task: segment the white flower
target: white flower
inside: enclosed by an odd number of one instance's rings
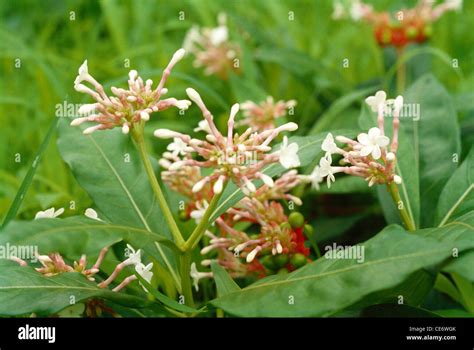
[[[353,2],[351,7],[350,10],[350,14],[351,18],[355,21],[358,21],[363,17],[364,13],[364,9],[362,5],[357,1],[358,2]]]
[[[402,178],[400,176],[396,175],[394,177],[394,182],[397,184],[401,184],[402,182]]]
[[[445,6],[451,9],[455,10],[459,10],[461,9],[463,4],[463,0],[446,0],[445,2]]]
[[[269,176],[263,173],[259,173],[258,176],[263,182],[266,186],[270,187],[270,188],[274,186],[274,182],[273,179]]]
[[[168,151],[172,152],[173,156],[175,157],[179,155],[185,155],[186,153],[187,144],[180,138],[176,138],[175,136],[172,143],[168,144],[167,149]]]
[[[36,213],[35,217],[35,221],[36,219],[47,218],[55,218],[62,214],[64,212],[64,208],[60,208],[57,210],[53,207],[44,211],[40,211]]]
[[[312,185],[312,187],[318,190],[319,190],[320,186],[318,185],[323,181],[323,177],[321,175],[321,170],[319,166],[315,166],[315,167],[312,172],[308,177],[308,178]]]
[[[321,177],[327,177],[327,185],[329,189],[331,185],[331,182],[335,182],[335,179],[333,169],[331,165],[331,161],[324,157],[320,159],[319,168],[319,172]]]
[[[369,129],[368,134],[364,133],[359,134],[357,138],[360,144],[364,145],[363,146],[360,152],[360,156],[366,156],[371,154],[374,159],[379,159],[381,156],[381,147],[386,147],[389,143],[389,137],[382,135],[380,129],[376,127]]]
[[[393,152],[388,152],[386,155],[386,160],[389,161],[393,161],[395,160],[396,156]]]
[[[365,102],[371,107],[372,111],[377,112],[378,112],[380,104],[385,104],[386,98],[386,94],[384,91],[380,90],[379,92],[378,90],[374,96],[370,96],[365,99]]]
[[[403,107],[403,96],[399,95],[394,101],[393,103],[394,109],[394,114],[399,115],[399,114]]]
[[[300,166],[300,160],[297,153],[298,153],[299,147],[297,143],[292,143],[288,146],[288,140],[287,136],[284,136],[282,145],[279,151],[279,159],[280,163],[283,167],[287,169]]]
[[[345,9],[343,5],[339,2],[334,2],[333,5],[333,9],[332,18],[335,19],[339,19],[343,18],[345,13]]]
[[[154,132],[154,136],[158,138],[166,139],[167,138],[178,138],[182,136],[182,134],[178,132],[173,131],[168,129],[156,129]]]
[[[140,116],[141,120],[146,121],[148,121],[150,118],[149,112],[148,114],[146,111],[142,111],[141,113],[140,111]]]
[[[77,113],[80,115],[89,115],[94,113],[98,105],[97,103],[93,103],[91,104],[84,104],[79,108]]]
[[[193,280],[193,284],[195,288],[196,291],[199,291],[199,280],[202,278],[208,278],[213,276],[212,272],[200,272],[198,271],[195,263],[193,261],[192,265],[191,263],[190,276]]]
[[[78,73],[78,75],[75,80],[74,85],[76,85],[80,83],[86,79],[89,75],[88,71],[88,67],[87,58],[79,68]]]
[[[246,257],[246,261],[247,263],[251,263],[255,258],[258,253],[262,250],[261,246],[258,246],[252,250]]]
[[[222,25],[212,29],[210,32],[210,40],[213,46],[218,46],[223,43],[228,41],[228,30],[226,26]]]
[[[197,225],[201,220],[209,205],[209,203],[205,200],[201,201],[196,202],[196,209],[192,211],[191,211],[190,215],[195,221]]]
[[[98,218],[98,214],[95,210],[91,208],[87,208],[85,211],[84,215],[89,218],[100,221],[102,221],[102,220]]]
[[[135,250],[131,245],[127,244],[127,254],[128,256],[124,263],[126,264],[124,265],[134,265],[141,264],[141,251],[139,248],[136,252]]]
[[[194,133],[195,132],[203,131],[209,134],[211,133],[211,131],[208,123],[207,120],[203,119],[198,123],[198,127],[194,129]]]
[[[194,185],[191,192],[196,193],[202,190],[202,189],[205,185],[209,179],[206,177],[194,184]]]
[[[153,263],[150,263],[147,265],[146,266],[140,262],[141,263],[136,264],[135,266],[135,270],[143,279],[149,283],[151,283],[151,280],[153,276],[153,272],[151,271],[153,267]],[[140,282],[140,285],[142,285],[142,287],[146,292],[146,289]]]
[[[331,155],[338,152],[338,148],[335,142],[334,141],[333,135],[330,133],[328,133],[326,137],[321,146],[322,150],[326,152],[325,157],[328,157],[326,158],[331,159]]]
[[[223,176],[221,175],[215,183],[213,187],[213,190],[214,194],[218,194],[222,192],[223,188],[224,180],[225,182],[225,176]]]

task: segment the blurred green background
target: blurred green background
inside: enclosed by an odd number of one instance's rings
[[[150,78],[157,82],[170,57],[181,46],[187,30],[194,24],[211,27],[216,26],[219,11],[227,14],[231,40],[242,47],[242,74],[232,76],[226,81],[204,75],[202,69],[192,67],[193,58],[188,56],[176,66],[167,84],[171,96],[185,99],[185,88],[191,86],[199,90],[210,109],[223,122],[231,104],[249,99],[257,101],[270,94],[277,99],[297,99],[296,113],[288,118],[300,124],[299,134],[341,128],[356,128],[362,98],[381,87],[389,88],[394,96],[392,77],[387,74],[395,59],[394,50],[378,48],[369,25],[348,20],[335,21],[331,18],[332,4],[331,0],[306,1],[266,0],[216,1],[193,0],[183,1],[143,0],[62,1],[5,0],[0,2],[0,92],[0,220],[4,217],[54,118],[57,104],[91,102],[72,88],[79,65],[87,58],[90,73],[108,88],[112,85],[125,87],[129,69],[136,69],[144,79]],[[449,12],[434,24],[433,38],[423,47],[432,47],[409,61],[409,84],[418,75],[431,71],[454,96],[465,142],[472,143],[474,131],[473,115],[474,57],[474,1],[465,1],[462,12]],[[71,200],[76,201],[76,211],[91,206],[89,198],[79,187],[58,154],[53,136],[18,214],[18,218],[31,219],[36,211],[50,207],[68,207]],[[154,115],[147,128],[148,134],[158,127],[170,127],[191,133],[200,118],[195,107],[181,117],[174,109]],[[338,230],[343,230],[352,226],[365,215],[349,209],[331,213],[331,202],[336,209],[341,199],[326,199],[325,206],[329,219],[321,219],[318,224],[320,230],[335,234],[330,215],[343,215],[345,222],[337,221]],[[397,10],[404,6],[413,6],[417,1],[380,1],[371,1],[377,9]],[[349,195],[355,208],[371,194]],[[163,151],[165,144],[155,139],[152,143],[156,155]],[[460,68],[455,71],[450,63],[453,58],[458,60]],[[375,206],[368,205],[370,210],[380,217]],[[342,62],[349,58],[349,67],[344,68]]]

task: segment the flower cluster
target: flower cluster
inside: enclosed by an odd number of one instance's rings
[[[389,184],[393,182],[399,184],[403,181],[395,172],[396,157],[398,146],[399,115],[403,105],[403,97],[399,96],[393,100],[386,100],[386,92],[378,91],[375,95],[367,98],[366,102],[374,112],[378,112],[378,127],[373,127],[366,133],[359,134],[356,141],[344,136],[338,136],[334,139],[330,132],[322,143],[322,150],[326,153],[310,175],[299,177],[304,181],[311,182],[314,188],[319,188],[320,183],[326,178],[328,187],[335,181],[334,173],[343,173],[362,177],[367,181],[369,186],[376,184]],[[384,132],[384,115],[388,112],[393,116],[393,128],[392,143]],[[332,158],[334,154],[342,156],[341,162],[342,166],[332,166]],[[343,143],[346,147],[340,148],[335,141]]]
[[[458,10],[462,7],[462,0],[445,0],[440,3],[435,5],[435,0],[419,0],[418,4],[414,7],[409,9],[403,9],[397,12],[395,18],[388,12],[376,12],[371,5],[366,4],[360,0],[339,0],[334,3],[334,7],[333,18],[338,19],[347,17],[351,17],[354,21],[364,21],[371,24],[374,28],[375,36],[379,45],[383,46],[388,45],[392,45],[396,47],[403,47],[412,42],[416,42],[420,43],[426,41],[432,34],[432,30],[431,23],[435,21],[447,11]]]
[[[227,79],[230,70],[238,72],[239,66],[236,62],[240,55],[240,49],[238,45],[229,41],[229,36],[225,14],[221,13],[218,18],[219,25],[214,28],[200,28],[197,26],[193,26],[186,35],[183,45],[184,48],[195,56],[194,67],[205,67],[205,74],[210,75],[216,75],[222,79]]]
[[[95,276],[99,271],[99,269],[110,247],[105,247],[100,252],[97,260],[91,268],[87,268],[87,259],[86,255],[82,255],[78,263],[75,260],[72,266],[67,264],[59,253],[53,253],[46,255],[37,255],[37,259],[41,263],[42,267],[36,268],[37,271],[47,277],[55,276],[62,273],[77,272],[85,276],[90,282],[95,282]],[[154,263],[144,265],[141,260],[141,254],[140,250],[135,251],[131,246],[127,244],[128,256],[126,260],[117,265],[112,274],[105,280],[99,283],[97,287],[104,288],[109,286],[126,266],[133,265],[138,274],[149,283],[153,276],[152,268]],[[118,292],[129,284],[137,279],[136,275],[131,275],[123,280],[120,284],[113,288],[113,292]],[[27,266],[27,262],[17,257],[10,258],[22,266]]]
[[[250,127],[255,131],[263,131],[275,128],[276,126],[276,119],[283,117],[287,114],[288,109],[291,113],[296,105],[296,101],[294,100],[285,101],[281,100],[275,102],[272,96],[268,96],[266,100],[261,102],[258,104],[252,101],[246,101],[240,105],[241,109],[244,113],[245,118],[236,125],[245,125]]]
[[[109,248],[104,248],[100,253],[98,259],[91,269],[87,269],[87,260],[86,255],[82,255],[79,262],[74,261],[73,266],[68,265],[64,260],[62,256],[58,253],[52,253],[48,255],[38,255],[37,258],[40,263],[43,266],[35,270],[48,277],[67,272],[78,272],[84,275],[87,279],[91,281],[95,281],[94,275],[98,272],[103,259]]]
[[[184,49],[180,49],[174,55],[166,68],[158,85],[155,89],[152,88],[153,82],[150,78],[144,82],[135,69],[129,72],[128,90],[122,88],[112,87],[111,90],[114,96],[108,96],[105,92],[103,86],[89,74],[88,69],[87,60],[80,66],[78,74],[74,82],[74,87],[76,91],[87,94],[94,98],[97,103],[82,105],[77,113],[84,116],[74,119],[70,124],[74,126],[87,122],[93,122],[97,124],[84,130],[84,134],[89,134],[97,130],[110,129],[116,127],[121,127],[124,134],[128,134],[136,125],[149,120],[150,114],[167,109],[173,106],[181,110],[186,109],[191,105],[190,101],[186,100],[178,100],[175,98],[168,98],[162,99],[162,96],[166,94],[167,90],[164,86],[168,77],[176,63],[182,59],[185,53]],[[84,84],[85,83],[91,84],[92,88]]]
[[[252,180],[260,179],[270,186],[274,183],[269,176],[263,173],[263,169],[270,164],[279,162],[286,168],[299,166],[298,147],[296,143],[289,144],[286,138],[281,149],[273,153],[269,153],[272,149],[269,144],[283,131],[295,131],[298,126],[294,123],[288,123],[281,126],[258,133],[249,128],[240,135],[234,132],[235,117],[239,110],[238,103],[232,106],[228,123],[227,136],[221,134],[214,123],[213,117],[205,105],[200,96],[195,90],[187,88],[187,94],[201,110],[205,121],[200,125],[207,134],[205,140],[196,139],[181,133],[166,129],[156,129],[154,135],[159,138],[172,138],[174,142],[167,147],[173,152],[168,152],[161,162],[167,169],[166,177],[178,176],[180,172],[190,174],[198,172],[192,167],[207,168],[213,172],[193,184],[192,193],[201,192],[208,183],[213,183],[212,190],[214,194],[221,193],[225,182],[231,180],[242,189],[245,194],[250,195],[257,190]],[[203,159],[199,160],[192,158],[193,153]],[[179,181],[190,181],[194,177],[190,177]]]
[[[293,201],[297,206],[302,204],[300,199],[288,193],[293,188],[300,183],[296,170],[291,170],[275,181],[274,186],[263,185],[252,197],[245,197],[234,207],[229,209],[226,214],[217,219],[216,222],[219,232],[218,236],[208,231],[209,243],[201,250],[201,254],[205,255],[215,251],[219,263],[223,266],[235,277],[240,277],[255,274],[262,276],[276,272],[281,268],[291,270],[300,267],[300,263],[294,263],[294,258],[299,259],[309,256],[309,249],[304,246],[305,239],[303,233],[304,219],[294,223],[285,213],[283,205],[278,200]],[[254,233],[250,234],[235,228],[238,223],[246,223],[251,225],[249,230]],[[211,260],[203,260],[203,265],[209,264]],[[293,213],[297,215],[302,216],[298,213]]]
[[[171,188],[187,197],[189,201],[180,216],[184,219],[193,218],[198,224],[207,209],[213,196],[221,192],[226,181],[232,181],[238,185],[246,195],[242,200],[218,218],[213,226],[206,232],[207,242],[200,252],[206,256],[201,265],[208,266],[213,257],[234,277],[253,276],[262,276],[276,272],[280,269],[291,270],[299,267],[308,260],[309,249],[304,246],[303,226],[291,227],[281,201],[285,201],[295,205],[302,205],[301,199],[289,193],[293,188],[302,182],[296,170],[290,170],[278,178],[274,179],[263,172],[267,165],[278,162],[286,169],[300,166],[297,143],[290,143],[285,135],[280,149],[272,152],[272,143],[281,132],[297,130],[297,124],[290,123],[257,131],[253,125],[240,134],[234,130],[236,116],[239,110],[239,104],[232,106],[227,126],[227,135],[222,135],[218,130],[210,113],[197,92],[192,89],[187,89],[188,96],[201,110],[204,118],[194,131],[207,133],[205,139],[201,140],[167,129],[157,129],[154,134],[158,138],[173,139],[159,163],[163,170],[161,174],[163,181]],[[212,277],[212,272],[199,272],[194,263],[190,272],[197,290],[199,279]],[[237,227],[243,225],[251,225],[253,234],[248,234]],[[262,179],[263,185],[258,189],[252,180]]]

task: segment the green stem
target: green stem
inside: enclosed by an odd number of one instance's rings
[[[183,251],[188,251],[194,248],[198,244],[205,232],[209,225],[209,220],[212,214],[217,206],[219,201],[226,186],[224,183],[224,187],[221,193],[214,195],[206,211],[201,219],[199,223],[194,230],[191,235],[185,243],[183,247]]]
[[[398,208],[401,218],[406,227],[409,231],[415,231],[416,229],[415,225],[404,205],[399,193],[397,185],[393,182],[386,186],[391,195],[396,207]]]
[[[191,252],[183,252],[180,256],[180,271],[181,281],[182,293],[184,297],[185,304],[191,307],[194,307],[194,302],[193,297],[191,280],[190,275],[191,256]]]
[[[185,242],[168,205],[156,177],[151,163],[148,155],[146,149],[145,141],[143,135],[143,130],[137,130],[135,127],[132,131],[132,135],[138,150],[141,158],[149,179],[152,189],[158,201],[163,214],[168,225],[170,229],[174,239],[178,247],[182,247]]]
[[[401,61],[400,59],[404,53],[404,49],[402,47],[401,49],[397,49],[397,61],[398,65],[397,70],[397,75],[396,79],[397,85],[396,84],[397,92],[398,94],[402,94],[404,92],[406,83],[406,63]]]

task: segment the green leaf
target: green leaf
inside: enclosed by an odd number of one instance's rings
[[[313,72],[320,63],[317,62],[305,53],[290,49],[277,48],[271,47],[273,48],[261,48],[256,52],[255,59],[266,63],[271,62],[280,65],[292,73],[299,76],[304,76]]]
[[[239,316],[330,316],[354,304],[369,294],[398,286],[416,271],[435,266],[451,256],[451,241],[438,240],[454,230],[460,235],[472,234],[470,227],[474,221],[474,217],[466,217],[467,222],[462,222],[441,228],[425,230],[426,236],[408,233],[399,226],[389,226],[373,238],[361,245],[365,250],[364,262],[359,263],[354,259],[334,259],[322,258],[290,274],[265,278],[237,292],[230,293],[213,301],[214,305],[232,314]],[[430,239],[427,231],[436,232]]]
[[[448,277],[441,273],[439,273],[436,279],[434,287],[437,290],[449,296],[453,300],[459,303],[460,304],[462,303],[461,298],[459,292],[455,286]]]
[[[368,215],[365,213],[360,213],[352,215],[347,215],[336,217],[318,217],[314,222],[315,231],[313,237],[318,242],[325,242],[336,239],[336,238],[344,233],[356,224],[356,223]]]
[[[415,318],[440,317],[439,315],[428,310],[421,308],[407,305],[391,304],[380,304],[378,305],[374,305],[364,309],[360,316],[365,317],[402,317]]]
[[[227,294],[235,292],[240,290],[240,288],[230,276],[227,272],[218,262],[213,260],[211,263],[211,267],[216,284],[218,297],[221,297]]]
[[[92,298],[102,298],[110,300],[120,304],[132,307],[144,307],[149,303],[144,299],[122,293],[112,292],[111,290],[98,288],[96,284],[87,280],[84,276],[78,273],[64,273],[50,277],[46,277],[41,274],[30,267],[25,266],[21,266],[11,261],[4,260],[0,260],[0,315],[9,316],[22,315],[34,312],[40,316],[53,314],[71,305],[71,296],[76,303]]]
[[[268,95],[265,91],[260,88],[257,84],[249,80],[243,78],[231,72],[229,78],[229,82],[236,100],[241,103],[250,100],[259,102],[260,101],[265,100]]]
[[[5,227],[9,222],[15,218],[17,213],[26,194],[32,182],[38,166],[42,156],[50,142],[52,136],[56,130],[59,118],[54,118],[48,131],[35,156],[34,160],[28,170],[16,194],[15,198],[8,211],[6,215],[2,224],[2,227]]]
[[[329,130],[334,129],[334,123],[338,123],[336,120],[342,119],[347,124],[347,116],[343,112],[351,106],[355,101],[359,102],[376,90],[376,85],[371,87],[362,89],[351,92],[339,98],[331,104],[331,106],[319,117],[317,121],[309,132],[309,135],[318,133]]]
[[[407,131],[412,143],[415,154],[415,163],[411,164],[412,169],[419,167],[420,185],[420,211],[423,215],[420,221],[422,227],[429,227],[433,225],[436,207],[441,191],[449,178],[456,169],[457,165],[452,160],[453,154],[460,154],[460,132],[455,109],[450,95],[440,83],[431,75],[425,75],[415,82],[408,90],[405,95],[405,105],[420,106],[420,117],[418,121],[413,118],[401,118],[401,126]],[[398,159],[402,162],[402,155]]]
[[[105,220],[116,224],[141,228],[151,232],[156,232],[171,239],[171,234],[149,184],[148,179],[140,158],[129,136],[123,135],[119,129],[101,131],[90,135],[83,135],[80,128],[72,127],[65,121],[60,124],[60,136],[58,140],[59,150],[63,158],[70,167],[78,182],[88,193],[101,213],[105,216]],[[179,286],[179,280],[176,270],[176,262],[170,251],[161,245],[157,245],[160,260],[171,272],[175,281]]]
[[[466,212],[474,210],[474,147],[472,147],[468,155],[462,164],[453,174],[444,187],[440,195],[436,213],[435,224],[441,226]]]
[[[372,305],[381,304],[390,304],[394,303],[398,304],[402,301],[404,305],[417,306],[422,304],[433,287],[435,280],[435,276],[425,269],[415,271],[415,272],[396,286],[374,292],[365,296],[360,300],[341,313],[358,311],[362,313],[362,310]],[[399,299],[402,295],[403,300]]]
[[[452,273],[451,275],[459,291],[461,297],[462,303],[465,307],[470,313],[474,313],[474,284],[462,276],[456,273]]]
[[[458,257],[453,259],[448,265],[444,267],[443,271],[451,273],[456,273],[461,276],[467,279],[474,284],[474,251],[472,250],[466,252],[462,254]]]
[[[444,229],[423,229],[416,232],[417,235],[425,237],[434,238],[445,243],[448,243],[450,248],[453,249],[453,253],[457,253],[474,248],[474,210],[441,227]]]
[[[90,256],[97,256],[102,248],[109,246],[122,240],[128,241],[137,249],[142,247],[151,242],[160,242],[173,249],[177,249],[172,242],[165,237],[148,231],[142,228],[132,227],[119,224],[111,224],[90,219],[86,217],[71,217],[64,219],[40,219],[26,222],[24,221],[13,221],[0,231],[0,246],[6,246],[7,244],[19,246],[37,246],[39,254],[46,254],[57,252],[71,259],[78,259],[82,254],[86,254]]]
[[[473,318],[474,316],[474,315],[464,310],[460,309],[442,309],[444,310],[439,310],[433,311],[437,314],[443,317],[456,318]]]
[[[145,280],[138,273],[134,273],[140,282],[146,289],[149,292],[159,301],[163,304],[175,310],[187,313],[197,313],[201,311],[190,307],[186,305],[180,303],[176,301],[161,293]]]
[[[325,183],[323,183],[320,188],[319,193],[338,194],[361,193],[367,193],[371,190],[368,186],[367,182],[363,178],[354,176],[340,176],[331,186],[329,189]]]

